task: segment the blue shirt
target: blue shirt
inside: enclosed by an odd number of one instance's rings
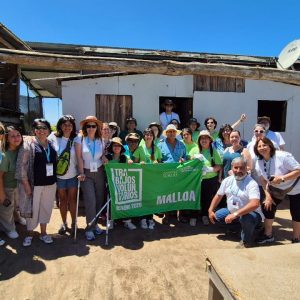
[[[162,153],[162,162],[165,163],[179,162],[179,159],[182,158],[185,160],[187,159],[186,149],[184,144],[176,139],[176,143],[174,148],[167,142],[167,138],[166,140],[159,143],[158,146]]]

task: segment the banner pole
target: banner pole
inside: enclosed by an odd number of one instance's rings
[[[106,236],[105,243],[106,247],[108,245],[109,229],[109,221],[111,221],[110,218],[110,205],[109,205],[111,201],[111,200],[108,195],[107,207],[107,211],[106,226]]]

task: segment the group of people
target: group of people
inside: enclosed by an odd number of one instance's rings
[[[165,111],[160,115],[160,122],[151,122],[143,132],[137,129],[137,120],[131,117],[126,120],[126,129],[122,132],[116,122],[104,123],[93,116],[88,116],[80,122],[80,130],[76,129],[75,119],[70,115],[64,115],[58,121],[55,132],[51,132],[50,123],[44,119],[36,119],[33,123],[33,136],[23,137],[19,129],[13,126],[0,126],[0,228],[10,238],[18,238],[15,221],[27,227],[27,233],[22,245],[26,247],[32,245],[33,231],[40,225],[40,240],[48,245],[54,241],[47,231],[47,225],[50,220],[54,202],[58,196],[62,223],[57,233],[74,235],[76,230],[77,200],[78,187],[82,189],[87,227],[85,234],[87,240],[93,240],[103,232],[98,223],[97,214],[106,203],[108,192],[104,164],[124,163],[131,164],[179,163],[193,159],[200,159],[203,163],[201,186],[201,211],[191,210],[167,212],[162,216],[162,224],[168,224],[173,217],[194,227],[200,221],[205,225],[216,223],[226,226],[241,227],[241,246],[246,247],[251,246],[256,242],[261,243],[274,242],[272,228],[277,206],[282,199],[274,197],[274,189],[288,195],[293,224],[292,243],[299,243],[300,234],[300,165],[290,153],[284,151],[284,142],[280,134],[269,130],[271,119],[265,116],[258,118],[258,122],[253,128],[253,136],[249,142],[242,140],[239,131],[235,129],[247,117],[243,114],[235,124],[225,124],[217,131],[217,121],[212,117],[206,118],[204,122],[205,130],[199,130],[200,125],[196,118],[191,118],[185,128],[181,129],[179,115],[173,112],[174,104],[171,99],[167,99],[164,104]],[[155,222],[152,214],[131,219],[122,219],[121,224],[132,231],[139,225],[144,229],[155,229]],[[67,222],[67,211],[70,211],[71,223]],[[108,226],[113,229],[114,221],[109,221]],[[110,218],[109,214],[103,214],[102,218]],[[0,245],[5,244],[4,240],[0,239]]]

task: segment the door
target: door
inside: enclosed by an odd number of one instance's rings
[[[122,131],[125,127],[126,123],[126,119],[132,115],[132,96],[128,95],[104,95],[96,95],[96,117],[100,120],[104,122],[116,122],[120,127]]]

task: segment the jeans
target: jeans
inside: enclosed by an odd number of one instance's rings
[[[241,233],[241,240],[246,243],[253,243],[255,238],[256,233],[256,229],[258,229],[261,225],[262,219],[259,213],[255,212],[254,211],[235,219],[232,223],[233,224],[226,224],[225,222],[225,218],[231,213],[227,208],[223,208],[221,209],[220,209],[215,212],[216,220],[219,223],[225,225],[230,225],[232,226],[237,225],[238,221],[241,225],[242,230]]]

